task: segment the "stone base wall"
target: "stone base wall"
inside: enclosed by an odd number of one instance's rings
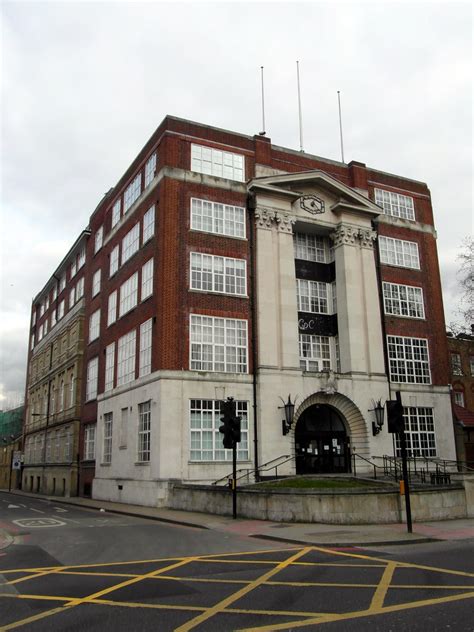
[[[97,500],[101,500],[135,505],[155,507],[163,507],[168,506],[168,501],[170,485],[170,481],[138,481],[130,479],[103,479],[95,477],[93,483],[92,499]]]
[[[298,522],[336,524],[377,524],[398,523],[404,521],[405,498],[396,490],[356,490],[336,492],[318,492],[303,490],[275,490],[271,492],[252,489],[253,490],[238,490],[237,509],[239,517],[280,522]],[[454,485],[449,488],[441,488],[411,492],[412,517],[413,521],[420,521],[462,518],[467,517],[466,496],[463,486]],[[232,492],[228,489],[194,485],[174,485],[169,497],[168,507],[188,511],[203,511],[214,514],[225,515],[232,515]]]

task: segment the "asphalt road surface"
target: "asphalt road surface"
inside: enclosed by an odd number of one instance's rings
[[[166,632],[248,630],[319,630],[326,632],[378,631],[389,632],[474,632],[474,544],[473,540],[364,550],[360,548],[333,549],[271,542],[223,531],[186,527],[70,506],[12,494],[0,493],[0,528],[4,535],[0,551],[0,630],[52,631],[141,631]]]

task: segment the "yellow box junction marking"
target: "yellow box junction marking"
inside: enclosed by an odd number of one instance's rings
[[[21,569],[11,569],[0,572],[3,576],[12,573],[26,573],[21,577],[10,581],[7,585],[14,585],[49,574],[61,574],[108,577],[117,577],[118,583],[81,598],[66,596],[0,593],[0,597],[61,602],[62,605],[4,626],[1,630],[11,630],[59,613],[84,603],[116,607],[143,608],[162,610],[179,610],[200,613],[195,617],[178,628],[175,632],[188,632],[203,622],[221,613],[304,617],[291,622],[259,626],[250,629],[263,632],[359,618],[474,598],[474,581],[471,585],[419,584],[392,584],[394,573],[397,568],[417,569],[462,577],[474,578],[474,573],[395,561],[321,547],[309,546],[237,553],[211,554],[200,556],[159,558],[154,560],[146,560]],[[232,604],[262,585],[275,586],[348,588],[375,588],[370,605],[367,609],[346,613],[310,612],[232,608]],[[238,584],[240,588],[211,607],[114,601],[101,598],[122,588],[141,582],[145,579],[202,583],[207,584]],[[291,566],[301,567],[384,568],[379,583],[278,581],[272,578],[284,569]],[[194,562],[221,565],[240,564],[272,567],[254,580],[230,579],[218,579],[203,577],[190,577],[175,575],[169,572],[177,568],[181,568]],[[415,601],[384,607],[384,602],[388,589],[417,589],[461,590],[460,594]],[[121,571],[109,572],[115,566],[139,565],[141,563],[165,563],[163,567],[141,574]],[[336,562],[302,562],[301,557],[312,551],[347,559],[352,563]],[[287,552],[289,556],[285,560],[271,559],[242,559],[242,556]],[[79,569],[98,569],[90,571]]]

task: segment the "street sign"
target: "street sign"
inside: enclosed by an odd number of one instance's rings
[[[13,451],[12,456],[12,470],[20,470],[21,468],[22,455],[21,451]]]

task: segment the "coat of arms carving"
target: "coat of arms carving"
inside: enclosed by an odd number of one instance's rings
[[[303,210],[308,212],[311,214],[321,214],[325,212],[325,206],[324,201],[319,198],[315,195],[305,195],[300,198],[300,205]]]

